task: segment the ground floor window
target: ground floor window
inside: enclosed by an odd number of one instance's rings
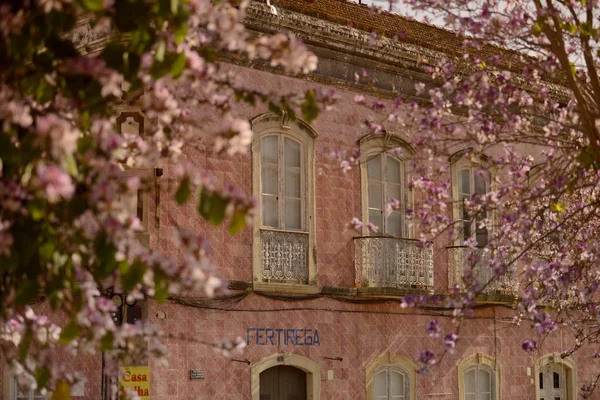
[[[42,394],[37,390],[28,390],[24,391],[19,388],[16,377],[12,377],[10,384],[10,400],[46,400],[46,395]]]
[[[500,400],[500,389],[501,385],[500,380],[500,367],[494,358],[479,353],[467,357],[458,364],[459,400]]]
[[[408,378],[408,373],[398,366],[384,366],[375,371],[373,378],[373,384],[372,388],[373,392],[373,400],[410,400],[410,381]]]

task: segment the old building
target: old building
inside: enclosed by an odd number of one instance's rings
[[[302,38],[319,58],[318,71],[306,77],[290,77],[264,63],[248,63],[223,54],[223,60],[242,80],[259,88],[282,92],[312,88],[336,89],[340,104],[312,124],[241,105],[237,112],[247,115],[255,135],[251,153],[234,157],[214,154],[210,140],[201,137],[183,148],[187,160],[254,195],[263,205],[252,226],[232,237],[225,228],[213,228],[198,215],[193,202],[181,208],[173,200],[178,183],[166,164],[157,171],[140,171],[156,181],[155,189],[135,205],[147,228],[149,245],[173,256],[179,253],[170,238],[176,224],[207,233],[219,277],[229,280],[230,294],[213,299],[178,298],[161,305],[149,299],[141,311],[146,319],[161,326],[168,334],[169,366],[158,366],[150,359],[149,398],[158,400],[213,399],[283,400],[320,399],[435,399],[439,400],[576,399],[579,384],[594,377],[591,352],[579,352],[567,360],[559,357],[567,342],[562,330],[545,339],[539,354],[530,355],[519,348],[523,338],[533,335],[529,327],[511,323],[519,288],[516,280],[490,286],[475,307],[475,317],[464,323],[455,353],[446,355],[428,376],[418,375],[415,358],[422,349],[440,350],[440,341],[426,335],[428,321],[437,318],[445,333],[452,330],[450,309],[401,308],[401,298],[408,293],[446,293],[461,273],[463,236],[452,242],[443,238],[427,249],[419,248],[402,211],[385,215],[385,200],[394,196],[408,204],[414,200],[406,186],[408,165],[414,150],[410,147],[407,132],[391,132],[385,137],[369,138],[361,124],[366,110],[353,101],[357,93],[389,102],[400,93],[415,97],[414,83],[430,81],[418,59],[438,60],[445,53],[460,52],[460,42],[452,33],[391,14],[373,14],[368,7],[337,0],[277,0],[272,8],[263,1],[251,1],[245,23],[255,32],[289,31]],[[488,189],[489,181],[474,174],[474,166],[457,156],[451,168],[455,199]],[[80,363],[89,375],[81,396],[92,399],[101,398],[100,357]],[[242,357],[227,358],[216,354],[207,343],[241,336],[249,343]],[[347,173],[331,164],[330,155],[333,150],[350,151],[361,149],[361,164]],[[380,235],[361,234],[345,227],[354,216],[380,226]],[[143,118],[127,109],[120,120],[123,129],[143,130]],[[195,109],[198,124],[217,124],[209,110]],[[9,378],[5,377],[4,392],[8,399],[40,399],[34,395],[16,397]],[[487,233],[473,226],[464,229],[484,243]],[[399,40],[382,38],[373,46],[370,34],[374,30]],[[400,147],[405,149],[399,157],[385,150]]]

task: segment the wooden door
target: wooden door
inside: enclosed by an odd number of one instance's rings
[[[306,373],[299,369],[289,366],[278,366],[265,370],[260,375],[260,400],[307,400],[307,388]]]
[[[561,364],[547,364],[541,368],[539,375],[539,400],[567,400],[566,391],[566,370]]]

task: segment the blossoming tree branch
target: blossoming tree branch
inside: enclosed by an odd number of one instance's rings
[[[111,300],[103,296],[108,288],[118,293],[127,293],[131,301],[149,296],[164,302],[169,295],[201,291],[210,296],[221,287],[221,281],[212,275],[205,240],[195,232],[179,229],[174,239],[186,255],[176,260],[143,246],[138,239],[140,220],[128,210],[125,200],[150,189],[148,183],[126,172],[133,168],[154,168],[161,159],[175,166],[174,172],[180,184],[175,197],[179,205],[190,201],[193,192],[198,192],[198,214],[214,225],[228,224],[231,235],[241,231],[255,208],[253,200],[231,185],[220,185],[212,175],[177,160],[183,143],[193,134],[213,138],[216,151],[232,155],[248,151],[252,136],[248,120],[232,113],[232,103],[263,104],[273,110],[300,113],[309,121],[318,114],[318,104],[329,100],[312,91],[282,95],[248,89],[216,61],[219,52],[234,53],[249,59],[262,58],[292,74],[308,73],[316,68],[316,59],[297,38],[282,33],[252,37],[242,25],[245,2],[233,6],[226,2],[204,0],[176,1],[35,0],[1,3],[0,7],[0,349],[23,388],[45,388],[54,392],[55,398],[70,398],[70,385],[80,378],[56,351],[74,355],[104,351],[107,357],[107,371],[114,371],[120,360],[142,352],[137,347],[140,336],[148,340],[147,353],[160,359],[165,354],[160,331],[147,324],[117,326],[109,313],[115,309]],[[118,105],[131,103],[150,121],[143,136],[117,131]],[[100,54],[87,54],[71,33],[80,19],[87,19],[95,31],[108,39]],[[186,105],[201,103],[213,108],[223,126],[213,131],[193,125]],[[45,315],[37,315],[29,305],[43,297],[51,309],[67,317],[64,326],[56,326]],[[221,343],[225,352],[243,345],[241,341]]]
[[[371,110],[364,127],[373,135],[383,135],[386,130],[406,133],[418,155],[412,163],[410,186],[416,199],[412,211],[412,223],[424,244],[434,239],[444,238],[451,243],[461,242],[468,250],[463,261],[467,267],[448,298],[442,300],[425,296],[410,296],[404,299],[407,306],[434,302],[453,309],[458,328],[461,317],[470,315],[475,298],[493,284],[500,289],[508,276],[519,279],[519,296],[515,322],[532,324],[538,336],[524,339],[522,349],[534,352],[547,335],[559,329],[568,330],[572,339],[562,357],[584,348],[599,358],[600,310],[598,302],[600,242],[598,238],[600,223],[600,84],[599,74],[600,8],[598,1],[528,0],[389,0],[390,9],[408,10],[456,33],[459,45],[440,50],[439,57],[420,60],[431,80],[416,85],[414,97],[401,96],[391,105],[357,95],[355,100]],[[481,188],[465,195],[452,192],[452,179],[451,164],[464,159],[473,166],[475,186],[480,181]],[[460,336],[456,330],[445,335],[442,353],[452,350]],[[335,154],[334,158],[345,170],[358,160],[357,155]],[[436,363],[436,353],[425,349],[419,357],[424,367]],[[584,384],[582,393],[589,398],[598,383],[598,379]],[[443,336],[435,320],[427,328],[431,337]],[[394,199],[388,206],[390,212],[400,208]],[[351,224],[355,228],[366,222],[355,219]],[[374,34],[373,45],[377,46],[378,37]]]

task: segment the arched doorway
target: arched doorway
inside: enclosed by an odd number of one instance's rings
[[[320,400],[320,368],[318,364],[306,357],[291,353],[276,353],[262,359],[251,366],[251,382],[252,400]],[[286,390],[285,387],[280,391],[281,386],[290,385],[290,390]]]
[[[307,385],[306,372],[294,367],[285,365],[280,365],[268,369],[260,373],[260,400],[307,400],[307,392],[306,394]]]
[[[577,375],[575,363],[569,357],[563,358],[558,354],[548,354],[539,359],[536,363],[536,373],[535,377],[536,389],[536,399],[541,400],[576,400]]]

